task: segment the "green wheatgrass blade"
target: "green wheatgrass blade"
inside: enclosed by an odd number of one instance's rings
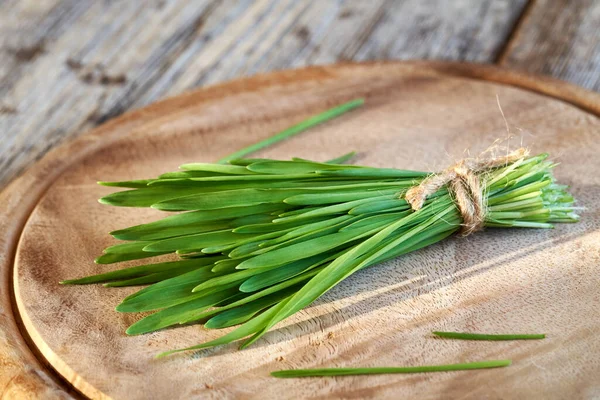
[[[212,265],[207,265],[190,272],[151,285],[133,294],[126,297],[115,309],[120,312],[129,312],[150,311],[171,306],[192,300],[200,297],[204,293],[192,293],[192,289],[201,282],[220,275],[211,271]]]
[[[332,162],[338,160],[341,160],[346,161],[353,157],[356,153],[357,152],[351,152],[327,161],[322,162],[328,164],[340,164],[343,162]],[[298,157],[293,157],[292,156],[291,161],[300,162],[319,163],[319,161],[304,158]],[[253,162],[268,161],[274,161],[271,159],[257,159]],[[247,165],[251,164],[252,163],[248,163]],[[280,161],[282,160],[277,160]]]
[[[230,343],[248,336],[261,329],[268,320],[286,303],[286,298],[277,304],[272,306],[268,310],[244,323],[234,330],[214,340],[201,344],[185,348],[173,350],[161,353],[156,356],[156,358],[161,358],[174,353],[185,351],[202,349]]]
[[[109,264],[119,262],[135,260],[143,259],[163,255],[171,253],[169,252],[155,252],[151,253],[143,251],[137,251],[139,252],[123,253],[110,253],[104,254],[95,259],[94,262],[98,264]]]
[[[248,249],[256,249],[256,246],[261,244],[267,240],[284,234],[294,229],[295,228],[289,228],[261,234],[246,234],[247,238],[228,245],[213,247],[209,247],[202,249],[202,252],[212,254],[216,252],[225,253],[229,252],[228,257],[236,259],[242,258],[249,254]],[[245,249],[244,250],[240,252],[241,249]]]
[[[187,318],[192,314],[199,312],[217,304],[222,301],[235,295],[237,292],[236,288],[231,288],[223,291],[211,293],[210,295],[202,297],[183,303],[172,306],[152,314],[138,321],[130,326],[125,332],[129,335],[135,335],[152,332],[161,329],[177,324],[183,319]]]
[[[256,256],[244,261],[238,265],[237,269],[260,269],[280,266],[296,260],[310,257],[336,248],[349,242],[360,239],[377,231],[382,228],[368,226],[368,227],[345,232],[341,232],[330,234],[286,247],[276,249],[270,252]]]
[[[196,234],[223,230],[234,226],[232,219],[209,222],[205,222],[195,223],[178,226],[172,226],[163,228],[151,229],[144,231],[138,231],[134,233],[128,232],[122,233],[122,231],[117,231],[110,233],[117,238],[136,237],[139,239],[128,239],[131,240],[137,240],[151,243],[157,241],[165,239]]]
[[[59,283],[64,284],[83,284],[102,283],[119,280],[123,280],[135,278],[180,268],[199,268],[208,265],[212,265],[215,261],[223,259],[223,256],[217,256],[215,257],[208,257],[200,259],[188,260],[182,260],[144,265],[122,269],[78,279],[66,280]]]
[[[277,179],[265,179],[266,175],[258,175],[228,175],[206,178],[211,180],[200,180],[200,178],[170,179],[155,180],[147,185],[151,188],[160,187],[171,187],[176,188],[187,187],[196,189],[195,192],[199,194],[203,193],[220,191],[224,190],[251,189],[256,187],[256,181],[260,181],[261,187],[266,188],[272,187],[276,188],[283,187],[299,187],[310,186],[310,184],[318,179],[317,175],[308,175],[301,181],[297,181],[302,178],[293,177],[294,181],[290,181],[284,177],[278,176]]]
[[[359,205],[349,210],[348,214],[354,215],[358,215],[370,213],[381,212],[391,208],[404,206],[408,211],[409,207],[408,203],[406,200],[398,198],[393,198],[391,199],[387,199],[375,201]]]
[[[312,211],[317,210],[321,207],[301,207],[295,209],[278,214],[276,216],[280,218],[286,217],[303,214],[309,211]],[[274,223],[281,223],[281,221],[275,221],[278,219],[276,218],[271,221]],[[326,215],[322,216],[320,217],[326,217]],[[295,221],[298,222],[302,222],[300,221]]]
[[[238,284],[237,286],[250,277],[261,273],[264,269],[247,269],[238,271],[221,276],[210,279],[203,282],[195,286],[192,290],[192,292],[199,292],[216,287],[223,286],[227,286],[231,284]]]
[[[233,220],[232,223],[233,226],[237,227],[245,225],[251,225],[258,224],[271,223],[275,217],[269,214],[256,214],[252,215],[240,217]]]
[[[337,117],[363,105],[364,103],[364,99],[356,99],[335,107],[305,120],[265,140],[261,141],[229,155],[219,160],[218,163],[222,164],[232,160],[241,158],[248,154],[252,153],[305,131],[317,125],[321,124]]]
[[[268,240],[258,244],[258,249],[252,253],[246,254],[249,256],[254,256],[272,251],[281,248],[308,241],[308,240],[339,232],[342,228],[359,218],[357,217],[351,217],[347,219],[340,221],[336,218],[332,218],[336,223],[332,225],[313,229],[305,233],[301,234],[302,230],[298,229],[283,235],[276,239]]]
[[[542,200],[543,191],[534,191],[523,195],[512,198],[510,202],[505,202],[495,206],[489,206],[488,209],[490,211],[502,211],[507,210],[518,209],[522,207],[528,207],[533,205],[536,209],[543,205],[543,200],[541,204],[538,202]]]
[[[466,363],[427,366],[405,367],[383,367],[361,368],[332,368],[287,370],[275,371],[270,374],[278,378],[322,377],[331,376],[365,375],[386,374],[402,374],[417,373],[440,372],[470,370],[484,369],[506,367],[511,365],[511,360],[490,360],[488,361],[482,361]]]
[[[316,217],[307,221],[294,221],[287,223],[281,223],[275,224],[270,222],[268,223],[247,225],[243,224],[238,225],[238,227],[233,229],[233,232],[238,233],[265,233],[287,229],[300,227],[305,224],[326,221],[329,217],[323,216],[321,217]],[[270,218],[274,219],[273,217]]]
[[[306,205],[327,205],[332,204],[376,197],[383,195],[393,195],[398,193],[400,189],[384,189],[386,190],[368,191],[358,191],[323,193],[307,193],[295,195],[285,198],[284,202],[288,204],[305,206]]]
[[[372,168],[368,167],[356,168],[349,168],[347,165],[345,169],[327,170],[321,170],[317,171],[318,175],[330,177],[352,177],[359,178],[357,177],[368,178],[424,178],[429,174],[425,172],[384,168]],[[416,180],[415,184],[419,183]]]
[[[544,158],[540,156],[536,156],[528,159],[519,160],[508,166],[495,171],[494,170],[494,175],[491,179],[487,179],[486,186],[490,194],[493,193],[504,190],[514,185],[514,180],[528,173],[533,169],[539,170],[538,166]]]
[[[440,337],[445,338],[465,340],[477,340],[496,341],[519,340],[532,340],[545,339],[546,335],[544,334],[486,334],[459,332],[450,332],[434,331],[433,334]]]
[[[393,182],[370,183],[328,186],[311,182],[295,184],[287,183],[278,185],[285,186],[279,188],[274,186],[258,188],[242,188],[238,189],[226,187],[214,192],[205,192],[176,197],[152,205],[152,208],[169,211],[211,210],[235,207],[284,202],[288,204],[298,205],[325,204],[379,196],[387,194],[391,195],[404,190],[409,186],[408,182],[399,181]],[[354,190],[358,188],[364,188],[364,190]]]
[[[264,242],[261,240],[257,240],[249,242],[241,243],[236,243],[232,245],[223,246],[217,247],[212,247],[203,249],[202,251],[209,254],[214,254],[219,253],[226,254],[229,258],[240,261],[240,259],[245,258],[254,252],[260,249],[260,244]]]
[[[266,296],[276,293],[289,290],[291,294],[297,291],[303,283],[307,281],[319,272],[322,267],[319,267],[313,270],[305,272],[297,276],[267,288],[251,294],[247,293],[240,293],[243,297],[231,303],[224,306],[220,306],[215,309],[195,314],[184,320],[181,320],[180,323],[188,323],[211,317],[222,312],[248,303]]]
[[[138,241],[136,242],[129,242],[121,243],[114,245],[108,247],[103,250],[103,253],[118,254],[125,254],[129,253],[142,251],[145,246],[151,242]]]
[[[272,223],[279,223],[297,221],[322,216],[339,214],[343,213],[347,213],[347,211],[359,205],[367,203],[371,201],[392,198],[393,196],[389,195],[387,196],[383,196],[370,198],[351,201],[312,209],[303,213],[299,213],[294,215],[290,215],[274,219]]]
[[[143,250],[149,252],[171,252],[179,250],[195,250],[202,249],[206,247],[219,246],[237,242],[237,241],[244,240],[257,235],[253,234],[245,234],[235,233],[230,230],[222,230],[216,231],[189,235],[166,239],[160,241],[152,242],[144,247]]]
[[[158,179],[152,181],[151,183],[162,180],[177,179],[197,178],[210,177],[226,176],[230,176],[230,174],[226,174],[222,173],[205,171],[183,171],[178,171],[170,172],[159,175]]]
[[[299,162],[317,163],[321,163],[319,161],[298,157],[292,157],[290,161]],[[254,162],[258,162],[263,161],[265,162],[270,161],[274,161],[270,159],[263,159],[261,160],[257,160]],[[339,163],[332,162],[329,160],[322,163],[331,164],[337,164]],[[277,160],[280,161],[287,161],[285,160]],[[247,164],[248,165],[252,163]]]
[[[356,168],[364,168],[364,167],[345,165],[341,165],[304,161],[280,161],[273,160],[269,161],[263,161],[251,164],[246,167],[247,169],[256,173],[271,175],[307,174],[311,174],[323,170],[344,170]]]
[[[226,273],[231,273],[236,271],[236,267],[241,261],[242,260],[238,260],[226,258],[223,260],[221,260],[215,263],[212,269],[212,272],[221,273],[228,272]]]
[[[456,233],[458,230],[458,223],[455,227],[451,228],[445,225],[442,229],[438,229],[439,233],[435,234],[429,234],[426,236],[417,236],[401,246],[398,246],[391,250],[384,252],[378,258],[371,260],[364,266],[366,267],[392,259],[404,254],[412,252],[441,241],[446,238]],[[384,243],[386,244],[391,240],[389,240]]]
[[[207,163],[190,163],[186,164],[182,164],[179,168],[185,171],[195,171],[210,172],[214,172],[222,174],[235,175],[255,175],[255,173],[242,166],[226,165]]]
[[[330,164],[343,164],[351,159],[356,155],[356,151],[352,151],[343,155],[327,161],[325,161],[325,163]]]
[[[309,193],[327,193],[332,191],[336,192],[343,191],[349,191],[354,189],[373,190],[396,188],[400,190],[403,190],[412,186],[413,179],[366,179],[356,180],[358,179],[333,180],[323,177],[316,177],[309,179],[300,179],[290,182],[265,182],[261,183],[261,188],[274,190],[275,189],[302,189]],[[240,182],[235,185],[242,185]],[[253,188],[257,188],[255,184]]]
[[[292,291],[288,289],[274,293],[270,295],[262,297],[258,299],[238,307],[233,308],[219,313],[207,321],[204,325],[205,328],[210,329],[220,329],[225,328],[243,323],[247,321],[266,308],[275,304],[288,297],[292,294]]]
[[[319,232],[320,236],[327,234],[326,230],[334,227],[334,231],[327,233],[333,233],[338,230],[358,219],[357,217],[346,215],[342,215],[338,217],[331,217],[325,220],[313,222],[306,222],[304,225],[293,228],[287,232],[282,232],[281,236],[263,242],[258,246],[262,248],[282,243],[295,238],[304,237],[305,239],[309,239],[308,235]],[[283,225],[285,224],[272,224],[275,226]]]
[[[279,175],[266,175],[257,174],[253,175],[238,175],[215,177],[193,178],[188,179],[193,182],[207,183],[222,182],[241,184],[244,183],[252,183],[260,185],[265,182],[273,183],[274,182],[288,182],[292,180],[322,180],[322,177],[312,174]]]
[[[297,194],[305,192],[301,190],[295,191],[291,191],[283,189],[278,190],[258,189],[240,189],[238,190],[231,190],[180,197],[170,200],[154,204],[151,207],[165,211],[200,210],[217,210],[234,207],[255,206],[268,203],[281,203],[286,198]]]
[[[164,293],[156,293],[152,296],[148,296],[148,293],[138,296],[127,296],[124,301],[115,308],[118,312],[130,312],[153,311],[180,304],[192,300],[209,296],[230,289],[237,288],[238,284],[234,282],[226,285],[219,286],[200,292],[191,292],[187,286],[184,293],[181,286],[168,288]],[[150,286],[157,285],[170,279],[167,279]],[[176,279],[187,274],[183,274],[171,279]]]
[[[436,221],[422,234],[413,235],[407,239],[398,242],[395,236],[391,235],[381,241],[375,248],[373,252],[378,252],[379,256],[370,258],[368,262],[363,264],[362,268],[364,268],[419,249],[438,242],[454,233],[456,233],[460,227],[461,218],[458,213],[448,215],[444,218]],[[392,246],[388,246],[392,243]]]
[[[211,317],[227,310],[250,303],[250,302],[275,293],[289,290],[291,294],[296,292],[300,287],[304,283],[317,274],[323,267],[317,267],[315,269],[301,273],[301,274],[272,286],[254,293],[238,293],[242,297],[229,304],[223,306],[219,305],[216,309],[201,312],[191,316],[187,319],[179,321],[183,324]]]
[[[232,159],[227,162],[232,165],[245,166],[249,165],[256,162],[266,161],[270,161],[270,159],[262,158],[240,158],[236,159]]]
[[[194,270],[199,267],[195,267],[190,266],[188,267],[173,268],[166,271],[154,273],[139,277],[135,278],[128,279],[110,282],[104,284],[105,287],[116,287],[135,286],[152,284],[172,278]]]
[[[348,231],[362,228],[375,225],[382,223],[384,224],[391,223],[400,219],[410,214],[412,212],[408,210],[403,212],[397,212],[381,214],[378,215],[366,216],[355,221],[348,225],[341,228],[340,231]]]
[[[286,280],[298,275],[307,270],[323,264],[329,260],[328,254],[337,254],[339,253],[329,252],[290,263],[281,267],[263,272],[253,276],[243,282],[239,289],[242,292],[246,292],[248,293],[257,291]]]
[[[109,205],[125,207],[149,207],[156,203],[196,193],[198,190],[193,187],[172,187],[148,186],[142,188],[117,192],[108,195],[99,199],[100,203]]]
[[[133,180],[129,181],[111,182],[99,181],[96,183],[102,186],[112,187],[135,188],[143,188],[153,181],[152,179],[147,179],[149,180]]]
[[[533,191],[537,191],[551,184],[551,179],[547,179],[542,181],[532,183],[522,186],[518,186],[508,191],[502,192],[496,195],[491,195],[488,199],[488,205],[492,206],[510,199],[527,193]]]
[[[169,216],[157,221],[111,232],[112,236],[118,239],[125,240],[148,240],[148,236],[153,235],[166,228],[178,228],[185,225],[202,223],[222,221],[249,215],[280,210],[282,206],[278,204],[263,204],[265,205],[229,208],[222,210],[196,211],[192,211]]]

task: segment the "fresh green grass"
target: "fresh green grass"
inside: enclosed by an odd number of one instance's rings
[[[154,222],[119,229],[110,233],[122,242],[106,249],[97,263],[113,263],[171,254],[174,260],[139,265],[93,276],[62,281],[66,284],[102,283],[108,286],[149,285],[124,299],[117,307],[118,312],[155,311],[127,329],[127,334],[140,334],[191,322],[203,323],[207,328],[216,329],[238,325],[235,329],[218,339],[177,351],[207,348],[246,338],[240,347],[246,347],[260,338],[276,324],[307,306],[355,272],[441,241],[461,229],[461,215],[447,189],[442,188],[428,198],[420,210],[413,212],[404,197],[407,190],[429,176],[428,172],[346,165],[351,153],[323,163],[297,158],[288,161],[238,158],[255,150],[337,116],[362,104],[361,99],[328,111],[279,134],[276,138],[227,157],[228,164],[193,163],[182,166],[182,170],[161,175],[155,178],[122,182],[101,182],[102,185],[130,189],[103,196],[100,203],[123,207],[150,207],[169,212],[169,216]],[[488,207],[485,227],[552,228],[554,222],[575,222],[579,220],[566,186],[557,184],[552,173],[555,164],[546,160],[546,153],[485,172],[480,177]]]
[[[474,340],[497,341],[524,340],[534,340],[543,339],[546,337],[545,334],[490,334],[468,333],[452,332],[448,332],[434,331],[433,334],[439,337],[445,338],[465,340]]]
[[[512,364],[510,360],[491,360],[485,361],[465,363],[427,366],[405,367],[384,367],[362,368],[333,368],[311,369],[298,369],[275,371],[270,374],[273,376],[279,378],[327,377],[332,376],[367,375],[392,374],[403,374],[456,371],[506,367]]]

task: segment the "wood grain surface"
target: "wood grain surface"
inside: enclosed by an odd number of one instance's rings
[[[0,188],[51,148],[127,111],[196,87],[268,71],[345,61],[400,59],[437,59],[491,63],[501,61],[502,65],[563,78],[597,91],[600,82],[599,55],[599,0],[568,1],[512,0],[372,0],[200,0],[101,1],[87,0],[3,0],[0,4]]]
[[[542,81],[489,67],[436,63],[389,63],[312,68],[260,76],[186,94],[128,114],[49,154],[0,194],[0,262],[3,294],[13,285],[19,314],[12,314],[10,298],[2,297],[2,361],[12,376],[0,379],[0,386],[32,395],[59,396],[67,387],[27,351],[27,343],[15,326],[19,318],[44,359],[78,390],[93,398],[170,398],[174,397],[273,398],[397,398],[399,392],[410,398],[593,398],[599,396],[600,347],[593,334],[599,327],[600,315],[598,309],[600,215],[595,200],[600,194],[600,182],[588,172],[598,168],[596,135],[600,127],[598,95],[552,81]],[[322,159],[353,149],[360,149],[360,164],[437,170],[463,155],[465,148],[475,152],[507,132],[495,102],[498,94],[519,145],[521,140],[535,151],[550,151],[561,164],[557,171],[558,180],[570,184],[575,195],[586,208],[582,223],[559,226],[552,231],[490,230],[466,239],[457,238],[356,274],[307,309],[284,322],[253,347],[240,353],[234,345],[158,360],[151,357],[162,350],[197,343],[221,334],[194,326],[127,338],[122,331],[139,316],[117,313],[112,309],[130,289],[109,289],[96,286],[60,287],[57,280],[112,269],[89,262],[112,239],[104,232],[157,217],[157,211],[109,208],[94,201],[108,190],[95,185],[95,180],[138,178],[173,169],[185,160],[211,161],[330,106],[361,95],[368,99],[363,109],[261,152],[261,156],[284,158],[292,155]],[[501,370],[403,376],[352,377],[308,380],[276,380],[267,374],[274,369],[335,366],[416,365],[510,357],[515,365]],[[495,332],[546,332],[549,339],[537,342],[488,343],[436,340],[429,333],[435,329]],[[564,102],[553,97],[560,92],[571,95]],[[408,142],[415,151],[402,151]]]
[[[596,0],[533,0],[523,16],[511,39],[499,59],[499,64],[534,73],[548,75],[563,79],[595,91],[600,91],[600,1]]]

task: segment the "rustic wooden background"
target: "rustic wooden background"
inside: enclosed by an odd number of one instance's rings
[[[567,80],[591,90],[600,91],[600,0],[284,0],[150,0],[146,1],[88,0],[0,0],[0,188],[51,148],[129,110],[192,88],[272,70],[345,61],[400,59],[438,59],[490,63]]]

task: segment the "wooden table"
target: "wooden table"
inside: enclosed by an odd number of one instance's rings
[[[162,1],[134,2],[0,0],[0,189],[51,148],[127,111],[192,88],[272,70],[338,62],[395,59],[439,59],[489,63],[567,80],[594,91],[600,91],[600,55],[598,23],[600,19],[600,1],[552,1],[548,0],[482,1],[339,1]],[[47,379],[43,374],[28,381],[21,375],[14,375],[8,382],[0,380],[0,398],[10,393],[10,387],[35,392],[26,385]],[[549,94],[569,100],[568,87],[549,85],[559,91]],[[0,306],[0,325],[9,318],[10,307]],[[9,358],[0,355],[0,367],[11,367]],[[577,104],[583,109],[593,110],[595,102]],[[0,202],[5,210],[16,205]]]
[[[592,90],[600,91],[600,0],[469,0],[443,1],[400,0],[344,1],[322,0],[181,0],[117,1],[69,0],[3,0],[0,7],[0,188],[51,148],[127,111],[192,88],[267,71],[344,61],[400,59],[438,59],[490,63],[567,80]]]

